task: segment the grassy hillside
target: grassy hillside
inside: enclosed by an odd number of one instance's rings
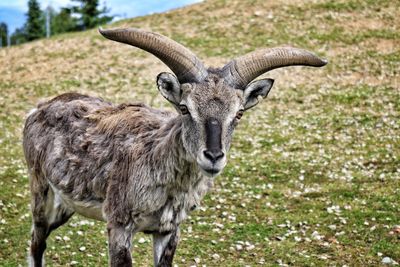
[[[235,135],[228,165],[222,175],[216,179],[215,189],[206,198],[201,209],[197,211],[182,225],[183,231],[175,262],[179,266],[245,266],[268,265],[319,266],[379,266],[386,256],[400,263],[400,7],[395,1],[347,0],[297,0],[293,1],[237,0],[210,0],[199,4],[165,13],[114,23],[115,27],[137,27],[160,32],[186,45],[212,66],[219,66],[234,57],[258,48],[288,45],[309,49],[330,60],[330,64],[322,69],[292,67],[273,71],[265,75],[277,80],[268,99],[245,115]],[[25,114],[41,100],[70,90],[100,96],[115,102],[144,102],[158,107],[169,108],[168,104],[156,93],[155,75],[168,69],[151,55],[131,47],[106,40],[93,30],[80,33],[68,34],[0,50],[0,266],[25,265],[30,233],[29,192],[27,175],[21,148],[21,132]],[[103,266],[107,264],[106,225],[75,215],[68,224],[54,232],[49,239],[46,257],[49,266]],[[150,266],[152,257],[150,237],[140,234],[135,237],[133,252],[137,266]]]

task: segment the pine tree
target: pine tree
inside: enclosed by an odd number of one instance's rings
[[[11,44],[9,45],[16,45],[24,43],[28,41],[27,39],[27,35],[25,31],[25,27],[20,27],[22,28],[17,28],[13,33],[10,38],[11,40],[10,39]]]
[[[7,42],[8,28],[6,23],[2,22],[0,24],[0,45],[1,43],[0,47],[4,47],[7,46]]]
[[[58,13],[57,13],[53,10],[51,10],[51,30],[53,34],[57,34],[74,31],[78,30],[78,19],[72,16],[72,9],[70,8],[62,7]]]
[[[79,26],[81,30],[89,29],[108,22],[112,20],[113,16],[104,15],[110,11],[105,7],[99,10],[99,4],[98,0],[72,0],[79,3],[79,6],[74,6],[74,12],[80,14],[80,21]]]
[[[28,6],[27,21],[25,27],[26,37],[28,41],[34,40],[45,36],[44,27],[43,13],[40,8],[39,3],[35,0],[29,0],[28,2]]]

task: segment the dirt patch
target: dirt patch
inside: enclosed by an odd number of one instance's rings
[[[384,21],[378,18],[366,18],[362,16],[361,17],[359,13],[349,13],[348,15],[348,19],[343,21],[341,24],[341,27],[351,30],[352,32],[356,32],[364,30],[379,30],[387,28],[387,23]]]
[[[373,42],[374,47],[377,51],[388,54],[389,53],[393,53],[400,50],[400,40],[393,40],[379,39],[377,40],[373,40],[376,42]]]

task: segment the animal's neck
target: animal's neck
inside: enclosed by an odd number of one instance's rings
[[[160,173],[157,178],[161,180],[167,179],[165,180],[171,182],[183,183],[179,180],[193,178],[199,176],[195,174],[200,173],[200,172],[194,160],[190,160],[190,157],[183,145],[182,138],[182,120],[178,117],[173,118],[160,128],[157,131],[154,135],[154,143],[152,157],[152,163],[157,164],[157,168],[161,168],[164,173]]]

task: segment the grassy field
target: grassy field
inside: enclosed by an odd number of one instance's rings
[[[212,66],[222,65],[232,58],[258,48],[288,45],[309,49],[330,60],[329,65],[321,69],[294,67],[272,71],[266,75],[277,80],[268,99],[245,115],[235,135],[228,165],[222,175],[217,178],[215,188],[206,198],[201,209],[195,212],[182,226],[182,238],[174,262],[179,266],[287,266],[381,266],[386,261],[400,261],[400,5],[395,1],[347,0],[297,0],[293,1],[237,0],[211,0],[166,13],[127,20],[111,25],[117,27],[138,27],[160,32],[186,45]],[[157,107],[171,108],[157,93],[155,78],[158,73],[168,69],[155,58],[140,50],[105,40],[94,30],[87,32],[68,34],[0,50],[0,266],[25,265],[31,226],[28,179],[21,148],[21,132],[25,115],[39,100],[69,91],[75,91],[103,97],[108,100],[121,103],[142,101]],[[105,224],[74,216],[68,224],[54,232],[49,239],[46,260],[49,266],[104,266],[108,263]],[[135,235],[133,254],[137,266],[150,266],[152,257],[150,236]]]

